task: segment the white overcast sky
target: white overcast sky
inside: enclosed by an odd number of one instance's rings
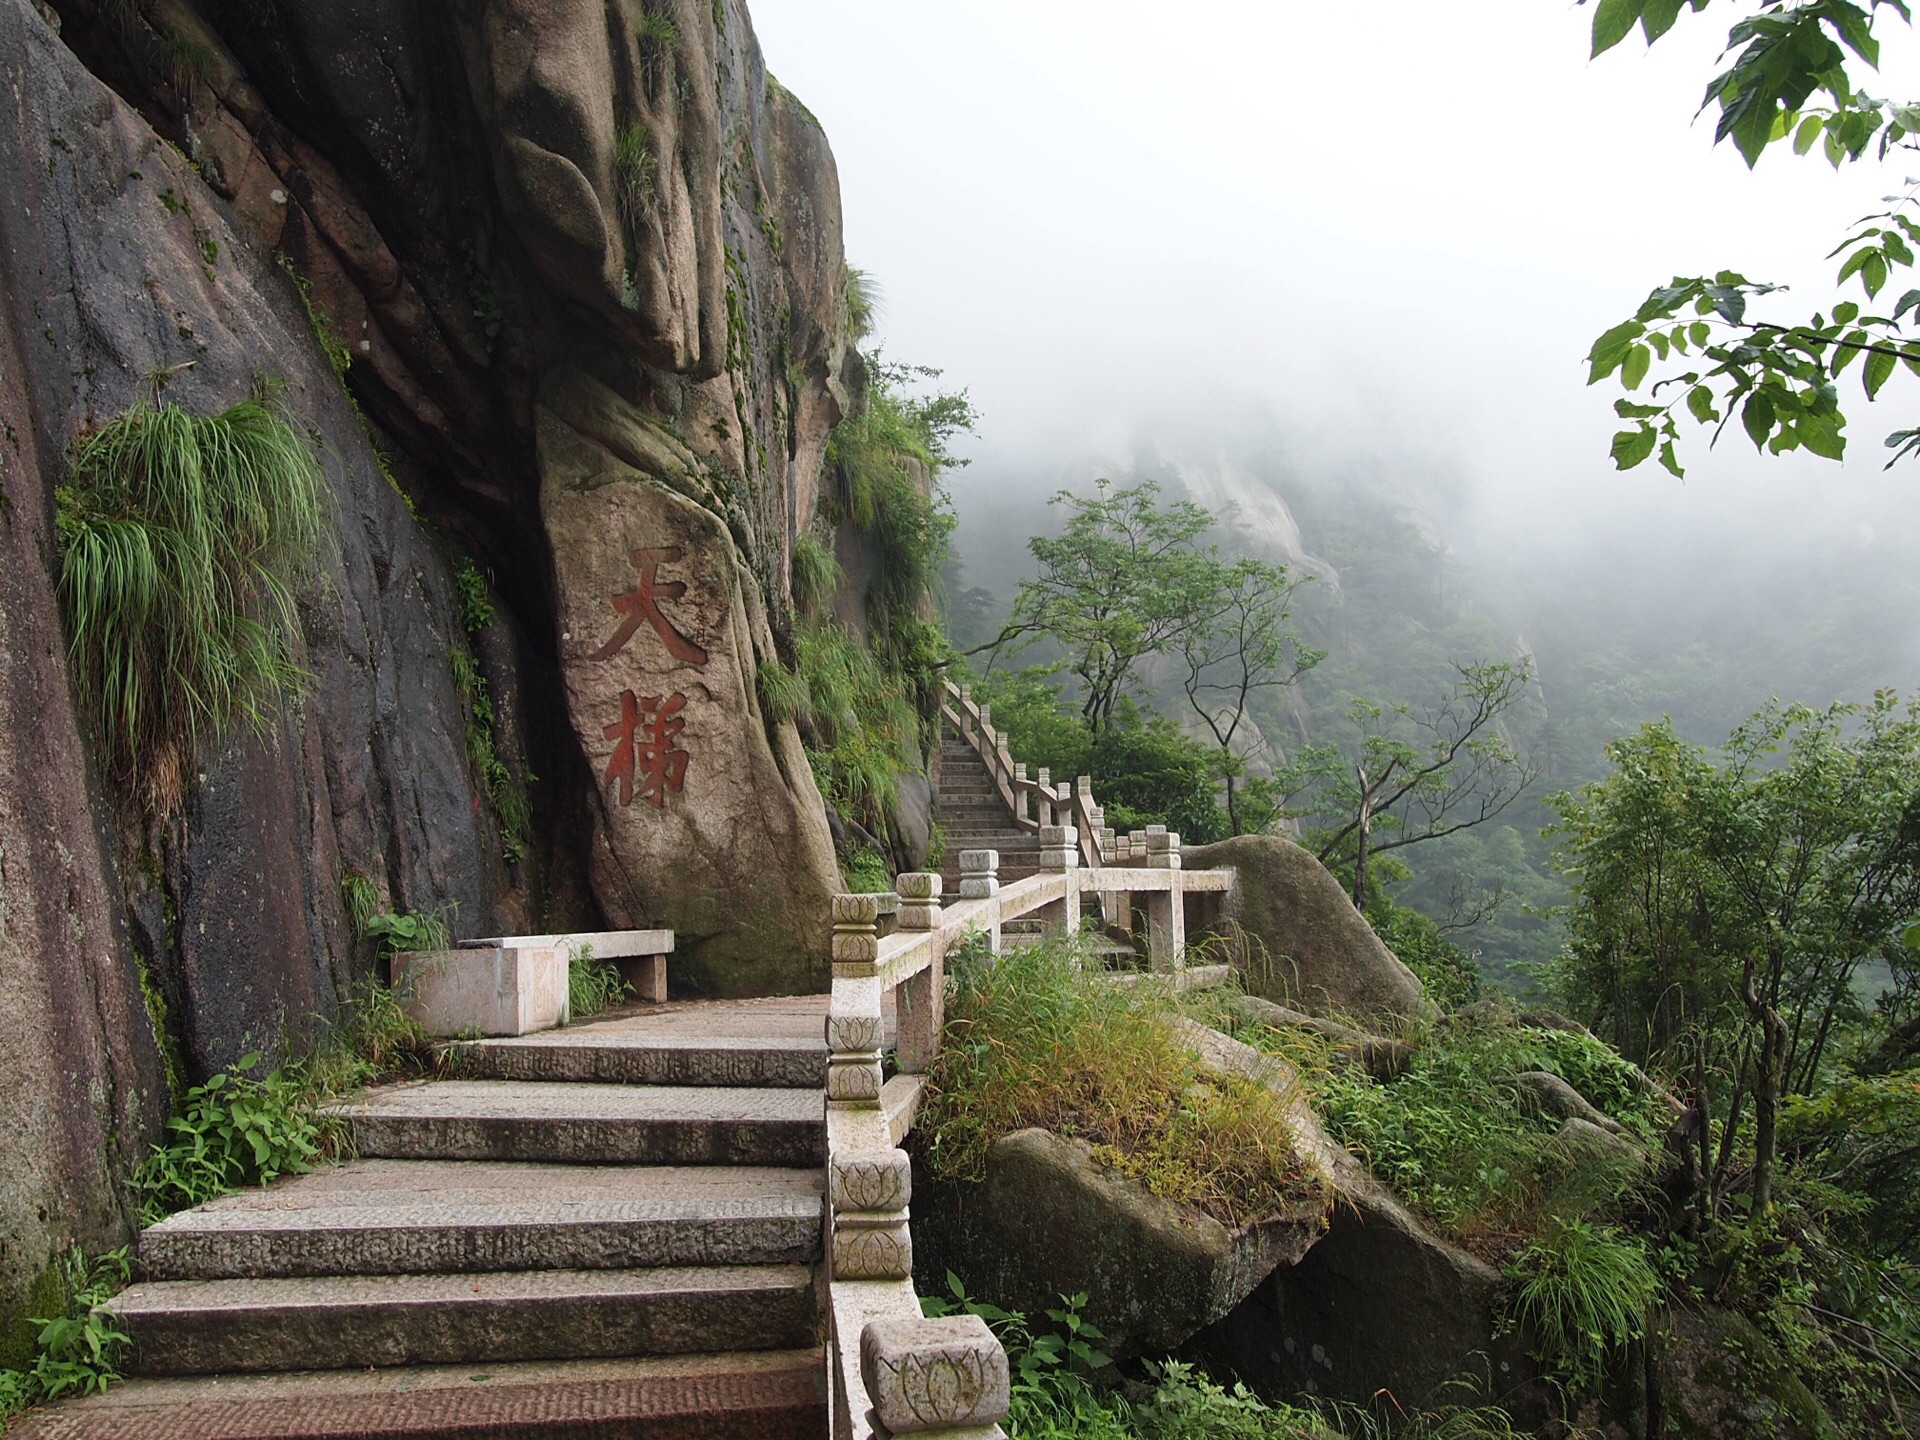
[[[850,259],[880,280],[888,352],[944,369],[980,403],[986,422],[958,491],[1037,460],[1118,448],[1170,425],[1203,432],[1255,417],[1290,437],[1305,467],[1354,463],[1456,496],[1446,528],[1493,538],[1577,536],[1592,526],[1723,527],[1760,545],[1823,527],[1862,534],[1911,514],[1920,466],[1882,479],[1880,436],[1912,421],[1892,386],[1875,408],[1856,400],[1849,464],[1764,460],[1730,437],[1710,460],[1702,437],[1689,437],[1694,470],[1684,488],[1651,466],[1619,477],[1606,457],[1614,390],[1585,388],[1582,360],[1591,339],[1670,275],[1726,266],[1795,286],[1806,309],[1828,300],[1826,250],[1905,175],[1898,162],[1835,173],[1822,161],[1772,154],[1752,174],[1693,112],[1735,8],[1716,4],[1648,53],[1636,38],[1596,62],[1586,59],[1589,11],[1561,0],[1379,1],[1231,0],[750,0],[770,69],[823,120],[839,163]],[[1885,89],[1906,96],[1916,47],[1903,35],[1888,46]]]

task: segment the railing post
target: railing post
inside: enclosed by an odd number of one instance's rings
[[[993,849],[962,850],[960,857],[961,874],[959,896],[962,901],[996,901],[999,889],[997,874],[999,859],[998,851]],[[997,903],[988,910],[989,922],[984,928],[988,936],[990,954],[997,956],[1001,953],[1001,937]]]
[[[1028,799],[1026,791],[1020,787],[1028,780],[1028,768],[1026,762],[1015,762],[1013,766],[1013,777],[1015,782],[1013,812],[1016,821],[1028,819]]]
[[[896,995],[897,1034],[896,1043],[900,1072],[908,1074],[922,1074],[930,1067],[938,1047],[943,1020],[944,956],[935,938],[928,942],[934,947],[930,963],[899,986]],[[902,900],[897,924],[900,932],[935,932],[940,927],[942,878],[938,873],[911,872],[898,875],[895,883]]]
[[[828,1055],[827,1097],[830,1104],[866,1109],[879,1107],[882,1080],[881,1057],[883,1030],[877,989],[871,996],[856,991],[844,997],[838,982],[825,1026]],[[834,928],[832,943],[834,981],[877,980],[878,938],[877,929],[878,897],[870,894],[837,894],[831,899]]]
[[[1040,829],[1040,865],[1043,870],[1062,872],[1066,890],[1062,900],[1042,907],[1041,914],[1049,932],[1073,936],[1079,933],[1081,915],[1078,837],[1075,827],[1047,824]]]
[[[926,1320],[892,1319],[868,1322],[860,1338],[862,1376],[880,1430],[891,1437],[939,1431],[943,1440],[981,1440],[1000,1433],[997,1426],[1010,1410],[1010,1366],[1004,1349],[983,1320],[970,1314]]]
[[[1179,834],[1168,832],[1164,826],[1152,826],[1145,832],[1146,868],[1168,870],[1168,889],[1146,892],[1150,968],[1157,973],[1177,974],[1184,969],[1185,932]]]
[[[1040,767],[1036,774],[1036,782],[1039,788],[1036,798],[1036,819],[1042,827],[1058,824],[1053,809],[1053,790],[1049,767]]]
[[[828,1197],[832,1214],[831,1273],[836,1280],[906,1280],[912,1277],[912,1248],[909,1221],[912,1173],[908,1155],[900,1148],[835,1152],[828,1162]]]

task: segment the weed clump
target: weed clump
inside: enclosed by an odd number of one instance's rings
[[[596,959],[590,945],[582,945],[569,954],[569,1018],[574,1022],[591,1017],[621,1003],[633,995],[633,987],[623,979],[617,966],[610,961]]]
[[[301,689],[307,677],[294,655],[299,628],[294,588],[313,571],[328,529],[326,487],[312,444],[276,406],[257,396],[212,416],[198,416],[172,405],[140,405],[81,439],[72,453],[69,482],[56,491],[60,594],[72,660],[96,715],[109,763],[154,808],[166,813],[176,805],[197,752],[218,742],[237,722],[264,733],[281,696]]]
[[[33,1362],[23,1370],[0,1369],[0,1429],[16,1413],[32,1405],[102,1391],[120,1376],[117,1364],[130,1339],[115,1327],[112,1317],[95,1309],[131,1280],[131,1260],[125,1247],[91,1259],[76,1245],[55,1267],[65,1305],[58,1314],[30,1318],[28,1324],[38,1326]]]
[[[1261,1083],[1209,1071],[1169,1023],[1177,1012],[1171,992],[1148,981],[1122,986],[1078,969],[1070,944],[1052,942],[1010,952],[992,966],[960,965],[942,1048],[931,1073],[922,1142],[936,1175],[978,1180],[993,1142],[1032,1125],[1090,1142],[1099,1161],[1138,1180],[1154,1195],[1196,1207],[1236,1227],[1322,1196],[1325,1181],[1302,1165],[1282,1107]]]

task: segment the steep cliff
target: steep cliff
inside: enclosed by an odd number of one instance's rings
[[[98,1248],[126,1229],[124,1178],[169,1109],[168,1069],[197,1080],[253,1048],[303,1044],[372,962],[353,930],[342,882],[369,881],[382,907],[444,912],[465,933],[643,923],[677,929],[676,986],[717,994],[812,989],[826,978],[825,937],[797,924],[839,883],[825,813],[794,726],[763,709],[761,675],[792,660],[792,544],[813,520],[826,444],[854,385],[835,168],[818,123],[769,76],[738,1],[360,0],[325,6],[258,6],[235,0],[0,0],[0,63],[11,111],[0,126],[0,557],[0,1103],[22,1119],[0,1191],[0,1327],[13,1319],[52,1252],[76,1240]],[[262,736],[240,733],[200,762],[176,811],[158,812],[119,790],[93,742],[87,699],[68,670],[56,594],[55,495],[76,437],[154,396],[202,414],[232,404],[266,381],[314,441],[331,488],[332,536],[320,577],[300,594],[300,659],[313,678]],[[473,706],[476,668],[495,714]]]

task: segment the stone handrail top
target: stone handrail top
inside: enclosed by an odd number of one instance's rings
[[[675,933],[669,929],[634,930],[460,939],[454,945],[461,949],[488,948],[512,949],[549,947],[568,951],[590,947],[596,959],[626,958],[649,955],[669,954],[675,949]]]

